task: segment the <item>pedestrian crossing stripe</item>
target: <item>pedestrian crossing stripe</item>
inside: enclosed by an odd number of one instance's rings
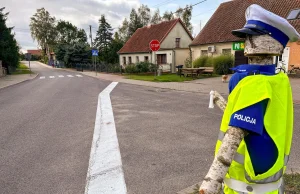
[[[49,76],[50,79],[59,78],[64,78],[65,76],[70,78],[77,77],[83,77],[83,75],[78,75],[80,74],[76,75],[64,75],[66,76],[62,75],[54,76]],[[45,79],[48,77],[44,76],[40,76],[39,79]]]

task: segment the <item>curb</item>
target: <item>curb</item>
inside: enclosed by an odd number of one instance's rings
[[[30,81],[34,79],[36,79],[39,74],[38,72],[34,77],[21,81],[7,86],[5,86],[1,88],[0,89],[0,90],[13,86],[20,84],[25,82]]]

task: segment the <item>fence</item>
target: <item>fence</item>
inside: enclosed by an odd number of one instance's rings
[[[71,64],[71,67],[76,68],[77,71],[82,71],[86,70],[91,71],[103,72],[110,73],[121,73],[122,69],[120,65],[118,64],[113,64],[99,63],[95,64],[87,63],[78,63],[74,64]]]

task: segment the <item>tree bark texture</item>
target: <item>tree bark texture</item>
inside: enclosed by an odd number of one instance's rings
[[[268,57],[273,56],[278,56],[282,54],[284,49],[282,44],[268,35],[262,35],[260,36],[247,36],[245,43],[245,48],[244,52],[245,56],[249,57],[253,56],[257,57],[258,56]]]
[[[223,179],[227,173],[230,166],[238,148],[242,140],[245,136],[247,132],[242,130],[242,129],[229,126],[221,145],[219,150],[211,166],[200,187],[199,194],[219,194],[222,188]],[[284,48],[279,42],[268,35],[263,35],[261,36],[247,36],[245,43],[245,56],[249,57],[250,64],[256,65],[260,65],[273,64],[273,56],[277,56],[282,54]],[[221,110],[225,109],[227,103],[226,102],[219,93],[215,92],[214,95],[214,102],[219,106]]]
[[[216,104],[222,111],[224,111],[227,105],[227,103],[225,99],[216,91],[214,91],[213,101],[215,105]]]

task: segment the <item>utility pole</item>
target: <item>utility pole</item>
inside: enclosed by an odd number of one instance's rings
[[[91,49],[93,47],[92,40],[92,26],[90,25],[89,24],[90,28],[90,33],[91,45]]]

